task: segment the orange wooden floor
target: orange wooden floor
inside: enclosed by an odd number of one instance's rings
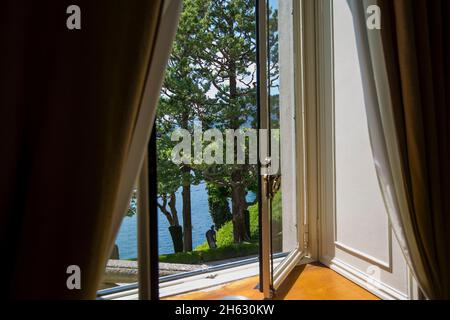
[[[378,298],[364,289],[343,277],[330,269],[318,264],[312,264],[298,267],[294,270],[277,293],[274,299],[279,300],[380,300]],[[253,300],[258,300],[263,299],[262,294],[255,288],[258,282],[258,277],[254,277],[247,279],[235,282],[222,286],[206,290],[180,296],[171,297],[167,300],[219,300],[228,296],[243,296]]]

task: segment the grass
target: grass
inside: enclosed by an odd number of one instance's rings
[[[163,255],[159,255],[159,261],[167,263],[193,264],[197,264],[248,256],[258,254],[259,242],[259,229],[258,208],[258,204],[249,207],[250,221],[250,242],[235,244],[233,238],[233,224],[231,220],[227,222],[217,231],[216,238],[217,248],[211,250],[206,242],[195,248],[194,251]],[[273,200],[273,219],[275,224],[281,220],[281,193],[278,191]]]
[[[228,259],[253,255],[258,253],[259,244],[251,242],[249,243],[233,244],[223,247],[219,247],[214,249],[200,250],[196,250],[191,252],[162,255],[158,258],[160,262],[170,263],[191,264],[198,264]]]

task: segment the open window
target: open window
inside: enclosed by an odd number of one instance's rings
[[[116,278],[115,287],[101,294],[119,294],[123,290],[132,290],[136,294],[138,286],[132,279],[138,280],[137,264],[142,271],[139,280],[159,282],[159,291],[152,295],[165,296],[219,284],[251,275],[261,275],[261,289],[269,297],[300,259],[303,252],[302,234],[304,219],[300,216],[297,195],[297,167],[300,161],[297,154],[294,39],[294,1],[263,1],[241,0],[238,6],[230,1],[184,1],[186,10],[182,15],[178,32],[167,70],[155,123],[153,144],[128,212],[118,236],[115,257],[118,261],[110,261],[109,272],[123,272],[129,279]],[[153,242],[145,233],[153,234]],[[140,201],[147,196],[151,201]],[[140,290],[149,290],[148,284]],[[157,207],[152,207],[155,198]]]
[[[197,290],[259,275],[259,290],[270,299],[297,265],[311,261],[318,261],[382,298],[393,299],[412,298],[416,293],[412,278],[389,224],[372,159],[365,107],[369,102],[364,95],[366,71],[358,53],[359,40],[349,0],[239,0],[239,6],[230,6],[230,1],[205,1],[191,0],[184,3],[189,9],[182,18],[179,33],[168,69],[148,158],[138,185],[137,217],[138,242],[139,284],[116,283],[118,287],[101,292],[111,298],[138,297],[138,290],[145,297],[159,298]],[[173,161],[173,149],[177,149],[178,161]]]
[[[305,220],[301,208],[302,197],[298,197],[302,188],[302,150],[298,147],[297,140],[302,142],[301,122],[302,114],[298,113],[297,103],[299,98],[296,94],[296,71],[299,71],[299,63],[295,55],[298,42],[296,27],[299,25],[293,22],[301,15],[295,1],[285,1],[272,0],[258,2],[259,51],[260,91],[260,127],[265,134],[260,141],[261,159],[261,183],[262,187],[261,202],[261,242],[262,246],[261,257],[262,270],[261,281],[265,297],[270,298],[289,273],[305,254],[304,231]]]

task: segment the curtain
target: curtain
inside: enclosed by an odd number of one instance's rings
[[[414,275],[424,295],[430,299],[450,299],[450,140],[449,127],[450,119],[449,40],[450,3],[446,0],[394,0],[363,1],[348,0],[356,22],[361,63],[367,71],[363,76],[372,85],[365,89],[367,98],[377,102],[367,105],[368,122],[375,165],[392,226]],[[382,22],[381,30],[369,30],[366,26],[367,6],[377,4],[381,9]]]
[[[108,258],[147,146],[171,39],[170,33],[159,36],[166,38],[166,46],[158,47],[158,34],[163,24],[170,25],[173,32],[177,22],[176,18],[166,21],[160,17],[168,1],[159,0],[125,1],[98,0],[75,1],[81,10],[81,30],[70,30],[66,27],[67,9],[74,1],[38,1],[8,0],[0,3],[0,157],[0,241],[2,285],[0,294],[12,299],[94,299]],[[81,271],[81,290],[68,290],[66,283],[68,276],[67,267],[77,265]]]

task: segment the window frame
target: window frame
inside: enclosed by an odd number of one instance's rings
[[[316,89],[314,80],[316,75],[315,69],[311,68],[316,60],[315,41],[315,16],[311,16],[311,12],[316,12],[315,0],[288,0],[293,2],[293,26],[295,97],[295,135],[296,169],[297,199],[298,247],[289,254],[275,255],[277,267],[273,271],[273,283],[269,277],[263,278],[265,274],[261,263],[259,270],[261,282],[260,288],[263,292],[264,285],[274,284],[270,291],[277,290],[293,269],[300,264],[307,263],[318,259],[318,247],[312,239],[318,239],[318,234],[315,222],[317,205],[315,188],[317,187],[316,176],[317,165],[315,161],[317,136],[316,131],[316,96],[309,93],[312,88]],[[98,298],[117,295],[121,297],[134,294],[139,289],[139,299],[160,299],[158,289],[161,283],[170,283],[181,278],[185,279],[199,275],[210,275],[220,270],[238,268],[245,265],[249,267],[259,258],[247,259],[239,265],[218,266],[218,268],[203,270],[199,272],[189,272],[178,275],[158,278],[158,259],[156,250],[150,250],[151,246],[157,247],[157,217],[157,208],[149,206],[149,198],[144,197],[145,193],[153,198],[156,186],[155,164],[156,159],[154,134],[152,134],[143,170],[140,175],[139,184],[143,193],[139,195],[140,207],[148,208],[138,216],[138,240],[138,254],[139,282],[99,291]],[[260,213],[260,227],[263,218]],[[266,0],[256,0],[260,4]],[[260,251],[264,247],[260,243]],[[258,7],[255,12],[258,16]],[[261,61],[256,64],[260,67]],[[156,282],[157,286],[151,286]]]

